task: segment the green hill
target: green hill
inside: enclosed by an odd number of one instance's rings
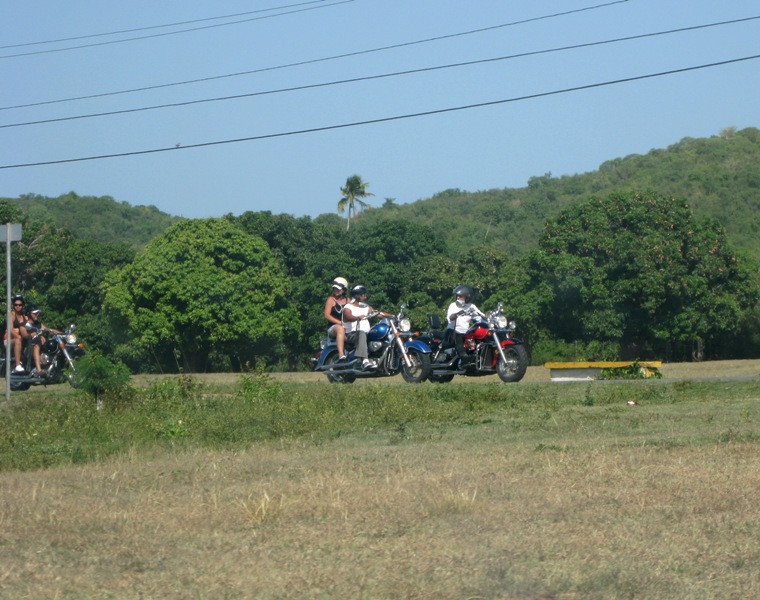
[[[155,206],[132,206],[125,202],[119,202],[108,196],[103,197],[79,196],[73,192],[54,198],[28,194],[16,199],[3,199],[16,203],[28,216],[31,220],[67,228],[78,238],[89,239],[105,243],[116,242],[138,249],[163,232],[172,224],[181,219],[159,211]]]
[[[614,192],[653,190],[662,194],[686,199],[697,216],[715,218],[722,224],[732,245],[760,260],[760,129],[748,128],[740,131],[730,128],[711,138],[686,138],[665,149],[655,149],[644,155],[632,155],[607,161],[595,172],[553,178],[550,174],[530,178],[526,188],[466,192],[457,189],[447,190],[427,199],[404,205],[389,205],[365,211],[362,218],[373,219],[390,217],[410,220],[431,226],[442,233],[452,254],[486,243],[509,252],[520,253],[537,244],[545,220],[572,204],[585,201],[594,196],[602,197]]]
[[[402,205],[387,202],[383,207],[364,210],[360,217],[370,223],[380,219],[397,218],[431,226],[440,232],[452,256],[485,243],[508,252],[519,254],[536,245],[546,220],[570,205],[615,192],[654,190],[659,193],[686,199],[697,216],[715,218],[724,226],[731,244],[760,261],[760,129],[750,128],[738,131],[729,128],[710,138],[686,138],[665,149],[654,149],[644,155],[632,155],[607,161],[594,172],[553,178],[550,174],[530,178],[527,187],[498,189],[470,192],[453,189],[443,191],[429,198]],[[132,206],[109,197],[81,197],[73,192],[56,198],[28,195],[13,199],[31,218],[66,227],[78,237],[105,242],[117,241],[138,249],[179,219],[160,211],[154,206]]]

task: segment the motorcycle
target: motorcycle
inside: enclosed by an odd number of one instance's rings
[[[341,361],[334,338],[327,336],[321,340],[321,349],[312,360],[315,366],[313,371],[324,372],[330,382],[345,383],[352,383],[358,378],[370,378],[394,376],[400,373],[406,382],[417,383],[426,380],[430,372],[431,365],[430,360],[431,350],[422,340],[412,339],[410,319],[403,313],[406,305],[402,303],[400,312],[394,316],[384,317],[371,327],[367,335],[368,358],[375,364],[367,367],[362,366],[362,359],[355,356],[354,350],[346,346],[349,354]],[[370,318],[376,318],[380,311],[368,314]]]
[[[38,327],[26,322],[25,327],[31,336],[43,335],[46,340],[40,347],[40,371],[33,370],[21,373],[11,372],[10,384],[11,390],[22,391],[27,390],[33,385],[48,385],[62,383],[67,367],[69,368],[68,379],[73,386],[76,382],[76,371],[74,360],[84,355],[84,344],[79,342],[75,333],[76,326],[72,323],[62,334],[49,329]],[[4,358],[0,362],[0,372],[5,378],[6,370]],[[28,348],[27,364],[32,364],[31,348]]]
[[[486,314],[472,308],[464,313],[472,318],[473,322],[464,336],[464,345],[467,356],[465,361],[460,360],[454,345],[453,331],[442,330],[440,320],[437,314],[428,315],[430,330],[416,338],[422,341],[431,348],[431,371],[429,379],[434,382],[445,383],[451,381],[455,375],[472,376],[484,376],[496,373],[503,382],[518,382],[525,376],[529,361],[528,353],[522,341],[514,336],[516,325],[504,315],[503,304],[499,302],[496,309]]]

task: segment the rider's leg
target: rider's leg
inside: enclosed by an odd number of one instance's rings
[[[341,357],[345,355],[345,346],[346,336],[345,329],[343,325],[336,324],[331,326],[328,330],[328,335],[336,340],[336,344],[338,351],[338,355]]]
[[[21,356],[22,346],[22,342],[21,338],[12,333],[12,342],[15,361],[16,366],[22,364]]]
[[[339,356],[345,356],[345,340],[346,336],[345,329],[343,325],[336,325],[336,334],[335,338]]]

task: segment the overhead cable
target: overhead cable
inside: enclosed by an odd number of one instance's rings
[[[643,34],[612,39],[533,51],[510,55],[415,69],[369,76],[365,76],[340,80],[241,94],[163,104],[144,107],[78,115],[0,125],[0,129],[52,123],[140,112],[160,109],[181,107],[199,104],[217,102],[297,91],[393,77],[475,65],[577,49],[635,40],[719,26],[760,19],[760,15],[740,19]]]
[[[330,4],[287,11],[275,14],[256,17],[225,23],[204,26],[187,29],[128,38],[94,43],[55,49],[33,51],[21,53],[0,56],[0,59],[5,59],[60,52],[115,44],[168,36],[197,31],[228,26],[231,25],[272,18],[280,16],[315,10],[352,2],[356,0],[338,0]]]
[[[754,60],[760,58],[760,54],[711,63],[596,83],[510,98],[393,116],[292,131],[184,145],[83,157],[6,165],[0,165],[0,170],[45,166],[151,154],[190,149],[286,137],[369,125],[486,107],[574,92],[688,72]]]
[[[156,25],[115,31],[90,34],[72,37],[40,41],[20,43],[16,44],[0,46],[0,49],[9,49],[14,48],[57,43],[117,35],[164,28],[181,26],[201,22],[234,18],[248,15],[261,13],[313,4],[322,3],[328,0],[311,0],[311,1],[245,12],[219,16],[203,18],[166,24]],[[228,25],[233,23],[225,23]]]
[[[522,20],[499,24],[483,28],[418,40],[324,57],[234,73],[207,77],[190,80],[103,93],[3,107],[0,110],[7,110],[32,107],[36,106],[125,94],[198,83],[248,75],[330,61],[405,47],[487,32],[503,28],[594,10],[617,4],[628,2],[630,0],[616,0],[611,2]]]

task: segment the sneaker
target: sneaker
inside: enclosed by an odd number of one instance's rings
[[[34,368],[29,372],[30,376],[34,377],[38,375],[38,370],[35,368]]]
[[[366,369],[370,369],[378,367],[377,366],[376,362],[372,360],[368,359],[364,359],[362,362],[362,368]]]
[[[337,358],[336,362],[346,361],[347,357],[345,354],[343,354]]]
[[[15,373],[21,373],[25,372],[25,370],[23,366],[19,364],[18,366],[17,364],[13,371]]]

